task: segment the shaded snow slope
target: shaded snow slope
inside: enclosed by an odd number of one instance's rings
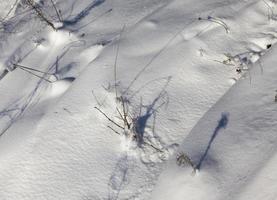
[[[257,64],[251,71],[252,83],[250,84],[248,79],[242,79],[213,106],[201,119],[184,140],[178,151],[187,153],[191,158],[200,168],[200,172],[195,176],[191,175],[192,168],[177,168],[174,156],[173,156],[166,169],[162,174],[158,185],[153,193],[153,199],[183,199],[189,196],[193,199],[236,199],[274,199],[276,196],[276,174],[273,169],[276,165],[276,144],[277,140],[276,133],[277,124],[276,105],[275,99],[276,91],[276,71],[275,66],[277,49],[275,48],[260,60],[264,69],[262,75]],[[211,145],[208,149],[209,142]],[[204,151],[208,151],[206,155]]]
[[[0,34],[0,96],[0,199],[172,199],[183,199],[188,195],[194,200],[214,194],[212,199],[233,198],[249,198],[261,182],[270,183],[261,174],[271,170],[275,162],[273,147],[276,138],[273,133],[274,123],[274,68],[269,66],[274,62],[274,51],[270,49],[276,42],[275,2],[256,0],[248,1],[196,0],[160,0],[124,1],[102,0],[87,1],[59,0],[56,5],[61,12],[63,23],[58,23],[58,18],[49,0],[39,4],[44,14],[59,28],[54,30],[42,21],[21,1],[15,10],[14,16],[6,20]],[[119,95],[124,98],[134,123],[133,131],[143,136],[143,140],[150,142],[152,147],[142,142],[141,148],[135,147],[129,139],[115,134],[122,131],[93,107],[97,107],[115,121],[121,124],[117,109],[121,106],[118,100]],[[223,118],[222,125],[218,126],[211,148],[201,164],[200,174],[191,178],[189,169],[178,168],[174,160],[178,151],[184,151],[195,161],[201,157],[222,112],[229,112]],[[271,127],[270,135],[259,135],[267,126]],[[272,186],[263,197],[270,197],[274,194]],[[259,114],[265,110],[260,119]]]

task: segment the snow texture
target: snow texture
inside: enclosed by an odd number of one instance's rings
[[[275,199],[277,194],[277,174],[274,170],[277,165],[277,116],[276,112],[277,92],[276,48],[277,28],[277,3],[273,0],[138,0],[73,0],[33,1],[34,8],[26,1],[1,0],[0,7],[0,161],[0,199],[7,200],[54,200],[58,199],[77,200],[169,200],[216,200]],[[183,153],[185,160],[182,165],[178,165],[177,158]]]

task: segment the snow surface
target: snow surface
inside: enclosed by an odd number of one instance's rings
[[[96,0],[92,1],[58,0],[54,1],[63,21],[59,21],[51,1],[35,1],[47,19],[54,24],[55,30],[37,16],[35,12],[22,1],[2,0],[0,4],[0,94],[0,199],[83,199],[87,200],[108,199],[196,200],[209,199],[262,199],[269,200],[277,198],[277,174],[274,170],[277,164],[276,150],[277,136],[276,92],[277,72],[275,68],[277,49],[275,45],[277,33],[277,3],[272,0],[173,0],[120,0]],[[132,118],[132,129],[123,131],[106,118],[108,117],[123,127],[118,109],[122,107],[118,96],[123,97]],[[176,159],[183,151],[198,169],[195,174],[190,166],[177,166]],[[143,141],[138,144],[125,134],[134,134]],[[105,113],[106,117],[94,107]]]
[[[13,16],[16,9],[17,3],[20,1],[16,0],[11,0],[7,1],[1,1],[0,8],[1,12],[0,13],[0,19],[1,21],[4,20],[8,19]]]

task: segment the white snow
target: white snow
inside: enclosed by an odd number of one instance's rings
[[[277,175],[274,171],[277,165],[276,154],[277,131],[276,96],[277,73],[276,68],[277,2],[270,0],[172,0],[120,0],[96,0],[92,1],[54,0],[57,12],[50,1],[35,1],[44,15],[57,30],[53,29],[22,1],[2,0],[0,4],[0,136],[0,199],[46,199],[77,199],[96,200],[100,199],[203,200],[259,199],[268,200],[276,198],[276,185]],[[198,169],[194,170],[190,165],[180,166],[176,163],[178,155],[184,152]]]
[[[50,83],[50,88],[48,92],[45,92],[47,96],[52,98],[57,97],[61,95],[67,91],[70,87],[72,83],[74,80],[74,78],[65,78],[63,79],[54,81],[51,85]]]
[[[0,19],[1,21],[4,20],[8,19],[13,16],[16,9],[16,7],[19,1],[17,0],[11,0],[7,1],[1,1],[0,8],[1,12],[0,10]]]

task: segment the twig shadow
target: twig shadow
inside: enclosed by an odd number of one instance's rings
[[[64,20],[63,22],[64,26],[71,26],[76,24],[84,18],[90,13],[92,9],[99,6],[105,2],[105,0],[96,0],[91,3],[84,9],[73,18],[68,20]]]
[[[40,78],[33,89],[25,96],[20,98],[6,107],[6,108],[0,111],[0,120],[4,118],[8,118],[9,120],[6,124],[4,128],[0,131],[0,137],[4,135],[12,125],[16,122],[23,116],[25,112],[31,105],[35,105],[35,98],[37,102],[38,101],[40,100],[39,97],[39,90],[41,89],[43,81],[47,74],[46,74],[41,78]],[[54,70],[56,66],[56,60],[52,65],[48,67],[47,72],[50,72]],[[57,58],[58,61],[64,57],[70,49],[69,47],[67,50],[66,50],[60,55]]]
[[[221,129],[226,129],[227,125],[229,121],[229,113],[224,112],[224,113],[221,114],[221,117],[219,121],[218,120],[218,124],[215,129],[209,141],[205,151],[203,155],[201,157],[197,165],[196,166],[197,169],[200,170],[202,164],[206,157],[207,157],[209,149],[210,149],[213,142],[216,137]]]
[[[148,123],[151,118],[153,118],[154,123],[155,122],[156,116],[156,114],[161,107],[167,103],[167,101],[162,99],[166,96],[167,93],[164,91],[162,91],[153,101],[151,104],[147,105],[143,105],[141,104],[140,112],[139,114],[134,121],[134,127],[133,125],[134,132],[136,135],[138,145],[140,148],[142,144],[143,145],[145,137],[145,131],[148,126]],[[142,109],[146,109],[145,110],[142,114]],[[153,124],[153,130],[155,125],[156,124]],[[161,103],[158,102],[162,101],[161,102]]]
[[[165,84],[160,92],[157,97],[153,100],[151,104],[147,105],[143,105],[142,102],[140,104],[139,113],[135,119],[134,118],[133,130],[135,134],[139,148],[140,147],[144,144],[144,139],[146,138],[150,141],[149,135],[145,136],[145,131],[148,126],[149,121],[152,117],[153,121],[152,132],[152,137],[155,137],[155,126],[156,114],[159,110],[162,107],[167,104],[168,104],[169,100],[168,93],[167,95],[166,88],[171,80],[172,79],[168,78]],[[144,112],[141,110],[145,110]]]

